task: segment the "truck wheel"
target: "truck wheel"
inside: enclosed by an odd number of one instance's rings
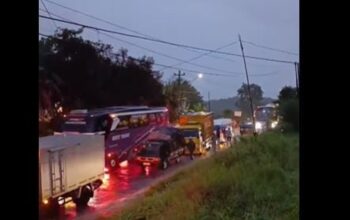
[[[93,195],[93,191],[92,190],[89,186],[84,186],[84,188],[82,190],[80,198],[74,198],[73,201],[76,205],[78,207],[86,207],[90,199]]]

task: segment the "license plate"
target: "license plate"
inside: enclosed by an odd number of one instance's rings
[[[151,164],[148,162],[145,162],[142,164],[146,166],[149,165]]]

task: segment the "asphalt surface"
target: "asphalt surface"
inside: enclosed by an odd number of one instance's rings
[[[126,166],[118,169],[115,172],[105,175],[104,183],[100,188],[96,190],[93,198],[89,202],[88,207],[81,210],[78,210],[73,202],[68,203],[60,210],[60,214],[57,219],[79,220],[82,219],[86,220],[97,219],[100,217],[109,217],[120,210],[131,201],[141,196],[152,186],[172,176],[178,172],[192,166],[195,162],[209,157],[214,152],[209,152],[204,156],[197,156],[193,161],[187,156],[183,156],[181,162],[177,164],[171,164],[166,170],[162,170],[152,167],[147,171],[134,161],[129,162]]]

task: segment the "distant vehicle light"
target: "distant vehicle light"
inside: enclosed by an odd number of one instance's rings
[[[110,170],[108,168],[104,168],[104,172],[108,172]]]
[[[275,122],[272,122],[271,127],[274,128],[277,126],[278,122],[277,121],[273,121]]]
[[[44,201],[43,199],[43,202],[46,206],[48,204],[48,200],[46,198]]]
[[[109,152],[107,156],[110,157],[113,155],[110,153]]]

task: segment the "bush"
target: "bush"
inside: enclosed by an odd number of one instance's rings
[[[295,131],[299,131],[299,100],[297,99],[291,99],[281,102],[280,107],[280,114],[282,117],[282,127],[285,131],[289,131],[291,130]]]
[[[115,215],[106,219],[170,219],[226,219],[230,220],[241,219],[282,219],[293,220],[299,218],[299,208],[298,185],[299,179],[298,136],[294,134],[283,135],[276,133],[267,133],[254,138],[248,138],[228,150],[220,152],[208,159],[199,161],[192,167],[174,176],[153,189],[146,196]]]

